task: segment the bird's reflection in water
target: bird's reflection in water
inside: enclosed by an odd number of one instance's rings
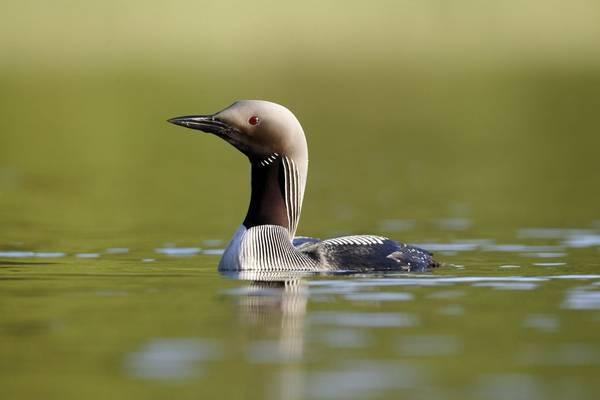
[[[304,357],[305,339],[304,335],[305,319],[309,294],[308,284],[305,278],[311,274],[301,273],[252,272],[246,271],[226,275],[233,278],[249,282],[239,293],[238,306],[243,324],[256,328],[260,332],[259,336],[261,340],[254,342],[249,351],[249,362],[254,363],[271,363],[281,365],[277,376],[272,377],[277,384],[272,397],[286,399],[295,399],[305,397],[305,384],[306,380],[302,363]]]

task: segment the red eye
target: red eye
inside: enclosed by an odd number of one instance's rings
[[[260,121],[260,120],[257,116],[253,116],[249,118],[248,123],[252,125],[257,125]]]

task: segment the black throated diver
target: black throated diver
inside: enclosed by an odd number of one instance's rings
[[[219,271],[257,270],[262,271],[357,271],[380,270],[422,271],[439,266],[427,251],[376,235],[359,235],[339,237],[325,240],[301,237],[295,238],[302,204],[307,175],[308,155],[307,145],[303,129],[293,113],[283,106],[268,101],[252,100],[241,100],[212,115],[198,115],[178,117],[168,120],[174,124],[211,133],[227,141],[248,157],[251,164],[251,197],[247,215],[228,245],[219,263]]]

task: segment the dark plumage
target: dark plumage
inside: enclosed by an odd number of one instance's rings
[[[440,266],[432,257],[432,253],[417,247],[408,245],[386,238],[382,238],[382,243],[363,244],[347,243],[333,243],[327,240],[323,241],[315,238],[303,238],[299,240],[294,240],[294,244],[299,251],[314,260],[321,265],[327,265],[334,269],[342,271],[355,271],[366,272],[376,270],[399,270],[415,272],[425,271]]]

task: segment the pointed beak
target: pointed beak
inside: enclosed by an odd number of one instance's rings
[[[231,130],[231,127],[217,118],[213,115],[194,115],[190,116],[185,116],[169,119],[168,122],[181,126],[193,129],[200,130],[204,132],[215,134],[219,136],[224,136],[227,132]]]

